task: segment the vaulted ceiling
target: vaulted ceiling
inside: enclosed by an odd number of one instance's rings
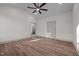
[[[11,7],[20,8],[25,10],[35,18],[36,20],[41,19],[47,17],[53,16],[63,13],[67,12],[72,11],[73,7],[73,4],[71,3],[65,3],[61,4],[55,3],[48,3],[44,6],[41,8],[47,8],[49,10],[47,11],[42,12],[42,14],[38,14],[36,15],[32,13],[34,10],[35,9],[29,9],[26,7],[30,6],[34,7],[35,6],[31,3],[0,3],[0,6],[7,6]],[[41,4],[41,3],[40,2],[40,4]]]

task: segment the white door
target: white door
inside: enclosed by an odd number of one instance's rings
[[[49,37],[53,37],[51,38],[56,37],[56,21],[48,21],[47,24],[47,36]]]

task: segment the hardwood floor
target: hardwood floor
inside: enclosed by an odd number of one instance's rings
[[[46,38],[36,36],[34,37],[33,37],[26,39],[18,41],[6,43],[4,44],[0,44],[0,55],[3,56],[77,56],[77,54],[72,43],[58,40]]]

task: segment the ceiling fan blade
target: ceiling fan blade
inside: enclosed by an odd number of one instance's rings
[[[37,8],[31,7],[26,7],[31,9],[35,9]]]
[[[37,3],[33,3],[36,8],[39,7],[35,4]]]
[[[38,12],[41,14],[41,11]]]
[[[39,9],[43,11],[48,11],[48,9]]]
[[[43,3],[39,6],[41,7],[45,5],[47,3]]]
[[[32,12],[35,13],[37,11],[35,10]]]

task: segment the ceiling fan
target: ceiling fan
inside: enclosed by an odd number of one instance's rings
[[[41,14],[42,12],[40,11],[48,11],[48,9],[41,8],[45,5],[46,5],[46,3],[42,3],[39,7],[39,3],[33,3],[35,7],[28,7],[26,8],[35,9],[33,12],[33,13],[38,12]]]

